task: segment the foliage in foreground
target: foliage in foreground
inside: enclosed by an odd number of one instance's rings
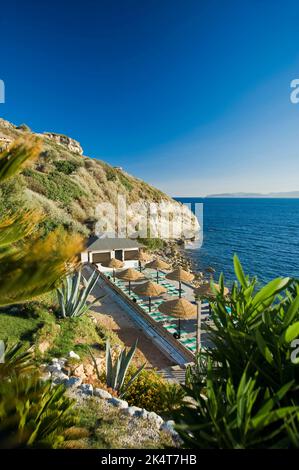
[[[82,247],[82,240],[78,235],[71,236],[61,231],[52,232],[46,238],[41,239],[37,227],[41,219],[41,215],[25,209],[21,212],[9,214],[7,217],[0,219],[0,306],[26,301],[31,298],[42,294],[54,288],[57,282],[73,269],[76,262],[76,257]],[[37,158],[41,149],[40,140],[30,136],[12,144],[8,149],[0,153],[0,185],[15,175],[29,162]]]
[[[198,356],[195,367],[189,368],[186,377],[186,394],[193,399],[191,403],[184,406],[176,415],[179,433],[187,446],[202,448],[224,448],[299,447],[299,401],[298,394],[299,362],[291,360],[292,342],[299,335],[299,287],[297,282],[287,278],[277,278],[256,292],[256,280],[245,276],[239,260],[235,256],[234,261],[236,274],[238,281],[234,285],[229,299],[223,295],[224,278],[220,277],[220,292],[215,291],[215,300],[212,304],[213,327],[208,328],[210,338],[214,346]],[[231,314],[227,314],[226,306],[231,307]]]
[[[72,410],[74,402],[65,396],[64,386],[52,387],[50,381],[43,381],[39,378],[38,371],[34,365],[30,352],[22,350],[22,345],[15,345],[6,352],[6,362],[0,365],[0,394],[1,398],[0,415],[0,448],[20,448],[45,447],[50,448],[61,446],[72,435],[70,431],[75,423],[75,418]]]

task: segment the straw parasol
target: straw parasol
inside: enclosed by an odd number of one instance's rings
[[[177,337],[180,338],[181,332],[181,327],[180,323],[181,319],[188,319],[192,317],[196,314],[197,309],[195,305],[183,298],[180,298],[172,300],[163,302],[158,308],[160,312],[178,318],[179,322],[178,323],[178,328],[179,332]]]
[[[131,283],[132,281],[136,281],[142,279],[144,276],[133,268],[129,268],[123,271],[122,271],[116,275],[116,277],[123,280],[128,282],[129,284],[129,296],[131,292]]]
[[[157,297],[166,292],[167,292],[167,289],[160,285],[151,281],[146,281],[146,282],[139,285],[134,288],[133,291],[137,294],[146,297],[148,297],[149,301],[149,311],[151,311],[151,298],[153,297]]]
[[[194,275],[190,272],[186,271],[181,267],[179,267],[167,275],[166,276],[167,279],[174,280],[179,282],[179,297],[181,297],[181,282],[189,282],[193,280],[194,279]]]
[[[119,269],[123,267],[124,265],[125,264],[121,261],[115,258],[112,258],[108,264],[106,266],[110,268],[113,268],[113,279],[115,282],[115,269]]]
[[[211,287],[211,283],[203,283],[198,287],[194,289],[194,292],[195,296],[199,298],[200,300],[198,304],[200,307],[200,311],[201,309],[201,299],[210,299],[215,297],[215,293],[212,289]],[[221,291],[219,284],[213,283],[213,287],[215,288],[217,292]],[[226,287],[225,286],[223,292],[224,296],[228,295],[229,291],[230,290]],[[200,317],[199,319],[200,313],[198,313],[198,324],[199,326]],[[209,311],[211,314],[211,307],[209,302]]]
[[[159,269],[163,269],[168,270],[172,267],[169,264],[160,259],[156,259],[150,262],[151,263],[146,264],[146,268],[155,269],[156,269],[157,273],[157,283],[159,283]]]
[[[194,294],[199,297],[202,298],[207,298],[207,299],[215,297],[215,293],[212,289],[210,283],[203,283],[198,287],[194,289]],[[213,283],[213,287],[215,288],[217,292],[220,292],[221,288],[220,288],[219,284]],[[226,287],[224,287],[223,293],[225,297],[229,292],[229,289]]]
[[[142,263],[146,263],[146,262],[150,261],[151,257],[149,254],[143,251],[139,251],[138,257],[137,258],[139,262],[139,267],[140,273],[142,268]]]

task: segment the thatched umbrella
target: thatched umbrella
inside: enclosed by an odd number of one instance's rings
[[[122,271],[116,275],[116,277],[123,280],[128,282],[129,286],[129,296],[131,292],[131,283],[132,281],[136,281],[142,279],[144,276],[133,268],[129,268],[123,271]]]
[[[151,311],[151,298],[153,297],[157,297],[166,292],[167,292],[167,289],[160,285],[151,281],[146,281],[146,282],[139,285],[134,288],[133,289],[134,292],[139,295],[146,297],[148,297],[149,301],[149,311]]]
[[[110,267],[108,268],[113,268],[113,279],[115,282],[115,269],[119,269],[123,267],[124,265],[125,264],[121,261],[115,258],[112,258],[108,264],[104,266]]]
[[[172,267],[169,264],[160,259],[156,259],[150,262],[151,263],[146,264],[146,268],[155,269],[156,269],[157,273],[157,283],[159,283],[159,269],[163,269],[168,270]]]
[[[181,325],[180,323],[181,319],[188,319],[196,315],[196,305],[195,305],[183,298],[179,298],[172,300],[163,302],[158,308],[160,312],[174,317],[178,318],[178,339],[181,335]]]
[[[198,298],[197,304],[198,308],[197,317],[197,351],[199,351],[200,347],[200,340],[201,318],[201,300],[204,299],[210,299],[215,297],[215,293],[212,289],[211,287],[211,283],[205,283],[194,289],[195,298]],[[220,288],[219,284],[213,283],[213,287],[215,288],[217,292],[220,292],[221,288]],[[224,289],[223,293],[225,296],[229,293],[229,289],[225,286]],[[211,314],[211,308],[209,302],[209,311]]]
[[[174,280],[179,282],[179,297],[181,297],[181,282],[189,282],[193,280],[194,279],[194,275],[190,272],[184,270],[183,268],[179,267],[175,269],[175,270],[168,274],[166,276],[167,279]]]
[[[139,262],[139,269],[141,273],[142,267],[142,263],[146,263],[146,262],[150,261],[151,257],[149,254],[143,251],[139,251],[138,257],[137,258]]]
[[[204,283],[194,289],[194,293],[196,297],[209,299],[215,297],[215,293],[213,289],[212,291],[211,283]],[[220,288],[219,284],[213,283],[213,285],[214,289],[218,292],[220,292],[221,288]],[[226,287],[224,287],[223,293],[225,297],[229,292],[229,289]]]

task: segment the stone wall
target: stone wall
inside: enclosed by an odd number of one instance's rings
[[[160,416],[154,412],[148,412],[147,410],[134,406],[129,406],[127,401],[114,397],[107,391],[103,389],[94,387],[88,383],[83,383],[82,377],[74,376],[68,376],[64,371],[64,366],[67,361],[65,358],[53,358],[51,364],[46,365],[44,373],[42,377],[45,381],[51,379],[54,386],[56,385],[63,384],[67,389],[69,394],[78,401],[93,397],[98,400],[104,400],[106,405],[116,408],[118,412],[136,421],[136,425],[141,426],[143,422],[150,426],[154,430],[158,433],[163,431],[170,435],[176,447],[180,445],[181,440],[174,428],[174,421],[168,420],[166,421]],[[74,353],[71,351],[71,357],[74,357]]]

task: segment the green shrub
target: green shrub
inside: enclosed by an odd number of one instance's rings
[[[137,406],[141,408],[145,408],[146,410],[155,412],[160,413],[163,404],[160,398],[157,394],[156,389],[162,383],[163,379],[155,371],[144,369],[139,375],[129,388],[126,393],[125,398],[130,406]],[[135,367],[131,367],[126,378],[126,384],[136,371]]]
[[[205,378],[200,385],[187,389],[187,393],[193,400],[190,405],[185,406],[175,413],[176,427],[188,448],[217,449],[232,448],[236,449],[259,448],[286,448],[299,446],[298,432],[299,428],[298,417],[299,409],[290,402],[288,406],[283,406],[283,401],[293,383],[284,384],[274,395],[269,388],[258,387],[258,371],[251,377],[246,369],[243,373],[240,382],[235,385],[232,376],[226,381],[216,379],[211,363],[209,360]]]
[[[123,174],[119,172],[118,177],[119,180],[121,184],[125,187],[128,192],[129,190],[129,192],[133,190],[134,186],[128,178]]]
[[[148,249],[153,251],[157,250],[161,250],[166,247],[164,246],[166,245],[165,241],[159,238],[140,238],[139,240],[141,244],[144,244]]]
[[[85,194],[76,182],[72,181],[68,176],[61,173],[56,170],[48,174],[44,174],[34,170],[26,170],[25,175],[28,180],[30,189],[46,196],[48,199],[61,202],[65,206],[69,205],[74,199],[78,199]]]
[[[239,261],[235,256],[234,262],[237,281],[233,286],[229,298],[223,294],[224,280],[221,274],[219,282],[221,291],[215,291],[215,300],[211,302],[212,310],[213,326],[207,328],[210,342],[214,346],[208,348],[197,357],[195,365],[188,368],[186,376],[186,394],[194,399],[191,405],[185,405],[175,416],[176,422],[180,424],[179,431],[187,446],[202,448],[240,448],[299,447],[299,400],[298,395],[299,361],[291,361],[292,341],[299,336],[299,283],[288,278],[277,278],[257,291],[257,279],[246,277]]]
[[[59,160],[54,162],[53,163],[57,170],[58,171],[66,175],[69,175],[75,172],[80,166],[80,164],[72,161],[66,160]]]
[[[180,385],[167,382],[163,377],[153,370],[144,369],[130,386],[125,394],[125,398],[131,406],[137,406],[141,408],[145,408],[148,411],[153,411],[165,417],[169,417],[173,411],[179,408],[182,404],[185,393]],[[136,371],[136,367],[131,367],[128,373],[125,383],[128,383],[131,378]]]
[[[112,168],[107,167],[106,170],[106,177],[108,181],[115,181],[117,178],[117,172]]]

